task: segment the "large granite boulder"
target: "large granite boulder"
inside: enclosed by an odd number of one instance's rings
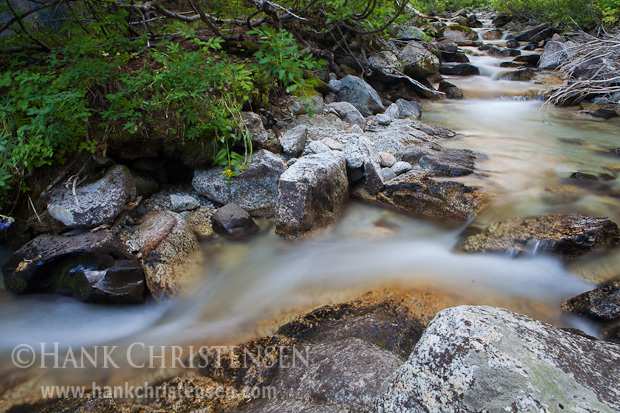
[[[329,151],[318,154],[302,157],[280,177],[276,210],[276,233],[281,236],[294,238],[319,228],[333,223],[342,211],[348,198],[348,183],[346,171],[346,157],[341,151]]]
[[[197,237],[180,214],[170,211],[153,211],[144,216],[135,231],[125,243],[132,252],[139,253],[142,263],[148,288],[152,295],[158,300],[176,295],[181,289],[186,281],[186,268],[189,261],[199,249]]]
[[[136,187],[130,170],[122,165],[115,165],[108,170],[104,177],[93,183],[77,188],[63,188],[55,192],[48,203],[48,210],[51,216],[70,228],[93,228],[103,224],[109,224],[120,214],[126,203],[133,200],[136,195]]]
[[[467,252],[504,252],[516,255],[528,250],[533,251],[543,251],[559,255],[571,257],[582,255],[599,247],[614,245],[620,243],[620,232],[617,225],[607,218],[592,218],[577,214],[546,214],[548,215],[512,218],[490,224],[482,234],[472,235],[463,242],[463,250]]]
[[[384,111],[385,109],[379,96],[375,90],[369,84],[359,77],[348,75],[341,79],[341,87],[337,95],[340,101],[348,102],[355,106],[364,117],[369,116]]]
[[[3,268],[4,282],[7,290],[14,294],[27,294],[52,292],[73,297],[81,301],[101,303],[140,303],[144,301],[145,291],[144,274],[139,262],[127,252],[120,240],[111,231],[103,230],[96,232],[88,232],[73,236],[49,235],[41,235],[20,248]]]
[[[230,180],[223,175],[224,167],[216,167],[205,170],[196,170],[192,183],[197,192],[209,199],[220,204],[235,203],[254,216],[269,216],[273,215],[277,197],[278,179],[286,168],[283,160],[275,154],[265,150],[259,150],[253,157],[250,166],[240,174]]]
[[[411,40],[403,49],[398,52],[397,56],[402,65],[404,73],[412,78],[421,79],[434,74],[437,73],[440,63],[438,57],[430,52],[421,44]]]
[[[620,389],[617,385],[617,372],[620,368],[620,346],[589,339],[504,309],[489,307],[460,306],[441,311],[429,325],[409,358],[382,386],[382,393],[375,401],[375,411],[388,412],[430,411],[434,412],[455,411],[554,411],[611,412],[620,410]]]
[[[478,39],[478,35],[475,31],[468,27],[460,25],[450,25],[452,26],[447,26],[439,32],[446,38],[454,41],[460,45],[469,45],[472,41],[476,41]]]

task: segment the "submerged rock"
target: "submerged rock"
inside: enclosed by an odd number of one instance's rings
[[[277,190],[279,178],[286,168],[283,160],[275,154],[265,150],[261,150],[254,154],[251,165],[239,175],[229,180],[222,174],[224,167],[216,167],[206,170],[196,170],[192,183],[197,192],[209,199],[220,204],[235,203],[254,216],[268,216],[273,215],[277,198]]]
[[[248,213],[237,205],[233,204],[227,204],[217,210],[213,217],[213,230],[217,233],[232,239],[238,240],[246,238],[258,232],[260,228]]]
[[[141,257],[147,285],[152,295],[158,300],[167,297],[171,297],[177,294],[183,285],[185,276],[184,269],[192,254],[198,251],[198,242],[196,236],[181,215],[170,211],[155,211],[149,213],[142,218],[141,223],[126,243],[133,252],[139,252]]]
[[[342,101],[350,103],[357,108],[362,115],[366,117],[384,111],[385,109],[377,92],[367,83],[363,79],[350,75],[348,75],[341,79],[341,88],[337,94],[339,99]]]
[[[438,91],[445,93],[447,99],[463,99],[464,95],[462,90],[455,85],[451,83],[444,81],[439,82]]]
[[[5,286],[8,291],[14,294],[27,294],[52,292],[73,297],[81,301],[101,303],[140,303],[144,301],[145,293],[144,274],[138,261],[128,253],[120,240],[116,238],[112,232],[105,230],[93,233],[89,232],[73,236],[49,235],[41,235],[20,248],[3,268]]]
[[[577,214],[566,215],[558,214],[539,215],[520,218],[512,218],[490,224],[482,234],[474,235],[467,238],[463,244],[463,250],[467,252],[507,252],[518,254],[528,250],[544,251],[559,255],[571,257],[582,255],[599,247],[615,245],[620,241],[620,232],[617,225],[607,218],[592,218]]]
[[[617,411],[620,407],[620,389],[616,384],[617,372],[620,367],[620,347],[582,337],[530,318],[504,309],[489,307],[460,306],[441,311],[428,327],[409,358],[382,386],[382,394],[375,400],[375,412],[436,411]]]
[[[346,171],[346,157],[341,151],[330,151],[319,154],[302,157],[281,176],[278,189],[278,200],[276,208],[276,233],[281,236],[294,238],[322,227],[333,223],[342,211],[348,198],[348,183]]]
[[[104,177],[93,183],[75,189],[75,196],[72,189],[64,188],[55,192],[48,204],[48,210],[51,216],[70,228],[80,228],[87,229],[110,223],[120,214],[126,203],[134,199],[136,195],[136,189],[131,172],[128,168],[122,165],[115,165],[109,169]]]
[[[600,320],[620,320],[620,281],[615,281],[609,284],[571,298],[564,302],[562,306],[563,310],[595,319]]]

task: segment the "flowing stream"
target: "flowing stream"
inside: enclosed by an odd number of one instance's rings
[[[576,327],[596,336],[596,326],[561,312],[560,305],[564,299],[596,287],[578,277],[557,258],[533,253],[517,259],[504,255],[469,255],[455,249],[468,227],[443,226],[351,201],[342,219],[331,229],[309,240],[298,242],[283,241],[274,234],[272,221],[261,221],[261,234],[247,243],[207,242],[204,246],[207,264],[189,293],[165,303],[148,302],[142,306],[121,307],[85,304],[66,297],[37,295],[15,297],[0,288],[0,378],[22,371],[14,368],[10,356],[14,347],[25,343],[36,348],[41,343],[59,343],[59,347],[105,345],[126,348],[136,341],[156,346],[198,343],[209,345],[233,345],[250,338],[271,333],[278,321],[320,305],[348,300],[376,288],[389,288],[427,290],[450,296],[453,303],[481,304],[505,307],[563,327]],[[609,151],[618,147],[619,120],[603,121],[577,114],[575,108],[544,108],[541,100],[518,98],[525,95],[534,96],[545,88],[533,82],[498,81],[501,59],[485,56],[471,56],[472,64],[481,67],[482,76],[447,79],[464,90],[465,100],[423,101],[423,121],[440,124],[461,133],[456,138],[440,143],[447,147],[471,149],[482,154],[476,161],[480,173],[461,180],[490,188],[499,195],[472,225],[483,226],[490,221],[507,217],[554,212],[576,212],[594,216],[607,216],[620,223],[620,193],[616,181],[584,185],[568,184],[566,178],[575,171],[615,175],[619,170],[620,159]],[[56,374],[67,381],[108,376],[109,371],[62,372]],[[598,261],[583,261],[596,271]]]

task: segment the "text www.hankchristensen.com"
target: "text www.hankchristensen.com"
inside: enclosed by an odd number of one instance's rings
[[[199,387],[182,385],[152,386],[147,383],[135,386],[127,383],[123,386],[98,386],[94,381],[91,387],[81,386],[41,386],[42,398],[74,398],[97,397],[121,399],[125,398],[132,399],[158,399],[162,398],[177,399],[222,399],[229,400],[238,399],[263,398],[272,399],[276,397],[276,388],[272,386],[257,386],[239,391],[233,387],[225,386],[211,386]]]

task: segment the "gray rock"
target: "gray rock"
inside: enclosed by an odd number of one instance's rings
[[[384,168],[381,170],[381,174],[384,182],[386,182],[394,178],[397,176],[392,169],[388,168]]]
[[[305,125],[300,125],[284,133],[280,140],[284,153],[292,156],[296,156],[302,153],[305,147],[308,133],[308,127]]]
[[[379,125],[387,126],[388,125],[393,121],[393,118],[391,116],[384,114],[377,114],[376,116],[376,120]]]
[[[383,176],[381,170],[380,160],[377,149],[367,137],[361,137],[358,141],[358,146],[364,158],[364,164],[363,164],[367,187],[371,194],[374,195],[383,190],[384,184]]]
[[[350,103],[357,108],[360,113],[364,116],[369,116],[381,112],[385,109],[377,92],[367,83],[363,79],[350,75],[346,75],[341,81],[342,86],[337,95],[341,101]]]
[[[364,164],[364,159],[365,159],[363,154],[360,150],[357,141],[356,143],[345,146],[344,151],[345,156],[348,168],[354,169],[361,168]]]
[[[75,236],[41,235],[20,248],[3,268],[4,282],[7,290],[13,294],[54,293],[70,296],[82,301],[101,303],[140,303],[144,301],[145,292],[144,274],[139,262],[127,252],[120,240],[110,231],[103,230],[91,233],[87,232]]]
[[[418,164],[428,171],[429,176],[440,177],[454,177],[463,176],[471,174],[475,171],[475,155],[472,151],[464,149],[444,149],[434,150],[418,147],[410,147],[401,151],[396,154],[396,158],[402,161],[408,162],[412,165]]]
[[[380,159],[380,163],[382,167],[392,167],[397,161],[394,155],[387,152],[381,151],[378,154]]]
[[[329,149],[334,150],[343,151],[345,146],[341,143],[331,138],[326,138],[321,140],[322,143],[326,145]]]
[[[438,91],[445,93],[447,99],[463,99],[464,95],[462,90],[455,85],[451,83],[444,81],[439,82]]]
[[[448,39],[455,41],[458,45],[464,45],[472,42],[478,40],[478,34],[470,28],[465,26],[457,25],[451,26],[446,26],[442,31],[443,36]]]
[[[260,115],[253,112],[241,112],[241,116],[243,121],[252,137],[252,142],[257,145],[262,147],[262,146],[266,145],[269,139],[269,135],[262,122]]]
[[[409,171],[412,169],[412,165],[410,163],[402,161],[398,161],[391,166],[391,170],[396,174],[394,175],[400,175]]]
[[[424,41],[428,38],[422,29],[413,25],[409,24],[404,24],[398,28],[396,36],[398,39],[407,41],[411,40],[420,41]]]
[[[229,180],[223,175],[224,167],[216,167],[206,170],[196,170],[192,184],[196,190],[207,198],[220,204],[235,203],[254,216],[268,216],[273,215],[277,198],[277,189],[279,177],[286,168],[283,160],[275,154],[265,150],[260,150],[254,155],[250,166],[239,175]]]
[[[131,170],[132,176],[136,189],[136,196],[141,196],[139,197],[145,198],[153,194],[159,190],[159,185],[157,181],[148,173],[140,170]]]
[[[295,99],[292,105],[292,112],[296,115],[300,115],[307,114],[311,112],[317,114],[322,114],[325,108],[325,103],[321,95],[315,95],[299,100]]]
[[[443,75],[466,76],[480,75],[480,71],[477,67],[470,64],[465,63],[465,64],[452,65],[448,66],[441,66],[438,72]]]
[[[591,251],[599,247],[615,245],[620,242],[620,231],[615,223],[607,218],[592,218],[577,214],[546,214],[548,215],[512,218],[490,224],[482,234],[473,235],[467,238],[463,244],[463,250],[467,252],[505,252],[516,254],[529,250],[538,251],[544,251],[559,255],[576,257]]]
[[[189,194],[178,193],[174,193],[170,195],[170,200],[172,211],[177,212],[190,211],[196,209],[201,206],[200,200],[196,197]]]
[[[74,197],[72,190],[64,188],[55,192],[48,204],[48,210],[51,216],[70,228],[92,228],[104,224],[112,222],[123,209],[126,203],[134,199],[136,195],[136,187],[131,173],[127,167],[120,165],[115,165],[109,169],[104,177],[95,182],[76,189]]]
[[[420,103],[413,101],[407,101],[403,99],[398,99],[395,103],[399,109],[399,118],[405,118],[412,117],[416,119],[420,118],[422,114],[422,107]]]
[[[344,154],[338,151],[330,151],[319,154],[306,156],[300,159],[281,176],[278,191],[278,201],[276,209],[276,233],[281,236],[289,238],[294,238],[334,222],[342,211],[348,198],[348,183],[346,171],[346,162]]]
[[[331,150],[326,144],[321,141],[313,141],[308,144],[307,149],[311,152],[317,154],[326,152],[330,152]]]
[[[231,239],[240,240],[259,232],[259,227],[249,214],[237,205],[233,204],[227,204],[217,210],[213,217],[213,230],[217,233]]]
[[[482,38],[485,40],[501,40],[503,36],[503,32],[502,31],[497,29],[493,29],[486,32],[482,34]]]
[[[398,52],[397,56],[403,67],[403,70],[405,74],[413,78],[421,79],[436,73],[440,65],[439,58],[430,52],[420,43],[411,40],[403,49]]]
[[[403,66],[396,55],[390,51],[381,51],[371,55],[368,59],[371,69],[391,74],[402,73],[403,71]]]
[[[328,105],[328,109],[333,109],[338,115],[342,120],[352,125],[356,125],[360,127],[363,131],[365,127],[365,118],[355,106],[348,102],[335,102]]]
[[[337,80],[330,80],[328,84],[328,86],[329,90],[333,93],[337,93],[341,90],[342,86],[342,85],[341,81]]]
[[[541,69],[546,69],[550,70],[558,68],[562,64],[568,60],[569,58],[568,46],[563,43],[555,41],[550,41],[546,43],[539,61],[538,66]]]
[[[185,282],[184,278],[187,274],[184,268],[191,256],[199,250],[198,240],[195,235],[181,215],[170,211],[153,211],[144,216],[141,223],[126,243],[130,250],[140,253],[147,284],[149,290],[155,299],[159,300],[165,297],[171,297],[177,294]]]
[[[394,119],[398,119],[400,118],[400,114],[399,107],[395,102],[388,107],[384,113],[385,115],[389,116]]]
[[[406,363],[384,382],[380,396],[375,401],[375,411],[384,412],[434,411],[558,411],[611,412],[620,410],[620,389],[617,385],[617,372],[620,367],[620,346],[589,339],[504,309],[489,307],[460,306],[441,311],[429,325]]]

